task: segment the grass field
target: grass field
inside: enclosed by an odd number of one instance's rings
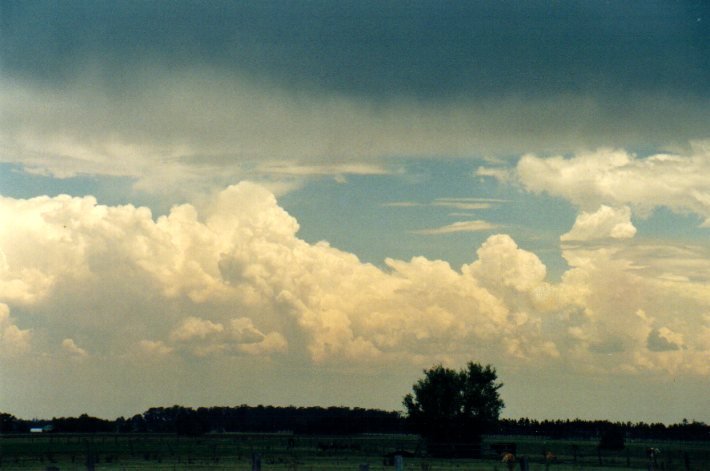
[[[0,469],[5,470],[97,470],[203,470],[212,469],[251,470],[252,454],[260,454],[262,470],[358,470],[360,464],[369,464],[370,471],[395,469],[384,464],[384,455],[397,449],[419,454],[423,450],[417,437],[405,435],[360,435],[347,437],[297,436],[282,434],[222,434],[193,437],[154,434],[138,435],[123,435],[37,434],[0,437]],[[645,453],[646,447],[653,446],[662,449],[656,462],[655,470],[710,471],[710,442],[628,442],[624,450],[598,453],[595,441],[549,440],[527,437],[485,437],[483,459],[442,460],[419,456],[404,458],[404,470],[437,470],[508,471],[506,467],[489,447],[497,442],[514,442],[517,446],[517,454],[528,458],[531,471],[542,471],[648,469],[649,461]],[[549,464],[544,461],[544,451],[554,452],[558,460]]]

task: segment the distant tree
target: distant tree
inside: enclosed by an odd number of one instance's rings
[[[23,433],[29,431],[29,427],[26,422],[16,418],[15,416],[8,413],[1,412],[0,415],[0,434],[5,433]]]
[[[403,403],[407,410],[408,420],[413,429],[426,439],[430,450],[439,450],[441,454],[475,454],[481,440],[481,434],[494,430],[504,403],[498,393],[503,384],[497,382],[496,370],[490,365],[483,366],[477,363],[469,362],[466,368],[458,371],[437,365],[423,372],[425,376],[413,385],[413,394],[407,394],[404,398]],[[444,444],[458,444],[464,446],[459,448],[443,447]]]
[[[206,420],[197,412],[192,409],[187,408],[183,408],[177,412],[175,419],[175,430],[178,435],[198,436],[203,434],[208,431],[208,425]]]
[[[65,433],[94,433],[115,431],[113,422],[103,419],[90,416],[86,414],[82,414],[78,417],[69,417],[53,418],[51,424],[54,432]]]
[[[127,426],[130,432],[137,432],[142,433],[147,431],[146,422],[142,414],[135,414],[134,416],[127,420]]]

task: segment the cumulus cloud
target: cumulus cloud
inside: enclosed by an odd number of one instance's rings
[[[478,260],[464,269],[493,289],[497,287],[511,287],[518,291],[530,291],[543,282],[546,276],[546,268],[539,258],[533,253],[520,249],[512,238],[506,235],[493,235],[485,242],[478,251]]]
[[[710,144],[707,140],[692,142],[689,152],[673,154],[657,154],[642,159],[622,150],[602,149],[589,153],[581,153],[569,158],[559,156],[553,157],[523,156],[517,164],[516,175],[521,184],[526,190],[537,193],[545,193],[564,198],[583,210],[593,210],[602,205],[617,207],[630,206],[641,215],[647,215],[656,207],[666,207],[680,213],[693,213],[704,219],[703,227],[707,225],[710,217]]]
[[[629,207],[615,208],[603,205],[595,212],[582,212],[577,218],[573,227],[568,233],[564,234],[560,237],[560,241],[585,241],[608,238],[617,239],[626,239],[631,238],[636,234],[636,230],[631,221],[631,211]]]
[[[21,329],[14,324],[13,320],[10,316],[10,310],[7,304],[0,303],[0,355],[7,356],[11,356],[23,353],[30,349],[31,331],[28,329]]]
[[[655,329],[649,334],[647,342],[648,349],[652,351],[658,352],[679,350],[682,345],[682,335],[676,333],[665,327],[661,327],[660,329]]]
[[[144,339],[139,342],[138,347],[140,350],[151,356],[162,356],[167,355],[173,352],[174,350],[173,348],[168,346],[162,341],[158,341],[148,340]]]
[[[272,192],[246,181],[217,193],[208,203],[175,205],[168,214],[155,219],[147,208],[99,205],[94,199],[63,196],[22,199],[0,198],[0,212],[15,228],[0,227],[0,249],[5,255],[0,270],[0,330],[4,350],[27,356],[51,354],[59,344],[88,367],[97,362],[143,361],[196,374],[205,361],[230,367],[252,357],[285,368],[299,367],[307,374],[348,365],[366,375],[371,367],[429,366],[433,361],[462,362],[475,358],[506,368],[582,368],[592,372],[706,374],[710,344],[705,328],[710,301],[705,253],[701,247],[680,253],[664,247],[565,245],[562,252],[571,267],[557,283],[547,279],[547,268],[538,256],[505,234],[491,235],[477,250],[473,261],[457,270],[444,261],[415,257],[408,261],[387,259],[383,268],[362,262],[353,254],[331,247],[327,242],[308,243],[297,237],[299,223],[279,206]],[[600,210],[582,220],[572,232],[611,235],[616,224],[629,220],[625,209]],[[224,391],[239,369],[224,374]],[[10,319],[8,306],[17,309],[16,319]]]
[[[203,339],[210,335],[223,332],[224,328],[222,324],[214,323],[208,320],[201,319],[194,317],[189,317],[183,321],[179,327],[172,331],[170,336],[173,341],[187,341],[196,338]]]
[[[79,357],[84,357],[88,355],[88,352],[84,349],[78,346],[72,338],[66,338],[62,341],[61,345],[64,350],[70,354]]]
[[[183,350],[199,356],[230,354],[264,355],[287,352],[321,362],[383,357],[404,360],[423,353],[463,354],[472,339],[489,339],[498,329],[521,329],[534,318],[507,326],[508,306],[478,284],[475,278],[455,271],[445,263],[416,259],[409,262],[388,260],[389,272],[361,262],[354,255],[332,248],[326,243],[309,244],[297,238],[298,222],[277,205],[274,196],[260,186],[244,183],[225,189],[203,207],[180,205],[155,220],[146,208],[98,205],[94,198],[43,197],[27,200],[3,199],[0,206],[9,219],[26,222],[13,231],[0,231],[3,251],[11,245],[16,248],[6,259],[0,278],[8,281],[0,296],[8,301],[29,303],[44,314],[42,326],[69,333],[71,324],[94,336],[111,336],[114,324],[121,335],[95,346],[98,350],[113,348],[115,353],[138,346],[142,351],[165,355]],[[28,286],[28,295],[19,300],[12,288],[18,281]],[[133,307],[129,309],[108,301],[125,297]],[[48,281],[38,284],[30,283],[37,276]],[[438,289],[427,294],[436,278]],[[493,344],[494,351],[505,347]]]
[[[674,374],[705,374],[709,371],[706,365],[710,352],[703,344],[697,326],[705,324],[704,313],[708,307],[708,280],[706,276],[695,277],[696,264],[691,260],[682,268],[678,265],[674,268],[692,275],[694,281],[663,278],[659,274],[669,272],[669,266],[683,263],[667,256],[663,247],[657,246],[650,250],[641,250],[637,247],[603,247],[589,248],[570,246],[563,248],[563,254],[572,267],[563,277],[559,293],[568,302],[580,306],[582,314],[571,319],[570,332],[578,342],[573,350],[581,355],[584,350],[610,354],[614,361],[606,366],[609,370],[623,372],[653,371]],[[688,338],[693,338],[693,347],[687,350],[671,351],[666,341],[670,341],[677,345],[686,344]]]
[[[226,325],[190,316],[171,332],[170,337],[176,348],[190,351],[198,356],[204,356],[216,353],[247,353],[257,355],[262,355],[277,352],[286,352],[288,344],[284,336],[277,332],[271,332],[265,335],[255,328],[251,319],[245,317],[233,319]],[[143,344],[150,349],[162,354],[169,353],[173,349],[160,343],[153,342],[147,345],[144,340]]]

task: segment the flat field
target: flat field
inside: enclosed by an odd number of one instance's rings
[[[252,470],[252,456],[260,455],[261,470],[350,470],[357,471],[361,464],[368,464],[371,471],[394,470],[384,459],[386,454],[402,449],[415,455],[404,457],[404,470],[438,471],[443,470],[504,471],[508,469],[490,447],[494,443],[516,443],[518,456],[527,456],[530,471],[606,470],[649,469],[649,460],[646,456],[646,449],[652,446],[660,449],[661,453],[656,459],[654,469],[668,471],[710,471],[710,442],[643,442],[627,441],[625,450],[598,452],[595,440],[549,440],[527,437],[486,437],[483,446],[484,454],[481,459],[439,459],[423,456],[423,445],[417,437],[406,435],[304,436],[284,434],[212,434],[199,437],[153,434],[31,434],[27,435],[7,435],[0,437],[0,470],[19,470],[206,470],[211,469]],[[556,454],[555,462],[546,463],[544,457],[546,450]]]

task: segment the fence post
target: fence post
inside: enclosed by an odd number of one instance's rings
[[[403,469],[403,457],[400,455],[395,455],[394,458],[394,462],[396,471],[402,471]]]
[[[87,440],[86,445],[86,467],[87,471],[94,471],[95,469],[95,462],[96,462],[93,450],[91,445]]]
[[[261,455],[258,453],[252,453],[252,471],[261,471]]]
[[[627,467],[631,467],[630,458],[630,451],[629,447],[626,447],[626,461]]]

